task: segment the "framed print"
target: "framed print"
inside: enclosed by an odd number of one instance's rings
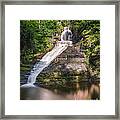
[[[72,119],[119,119],[119,46],[119,3],[117,0],[111,1],[83,1],[79,0],[79,1],[11,1],[5,1],[1,3],[2,12],[1,13],[1,52],[2,50],[1,59],[1,118],[6,119]]]

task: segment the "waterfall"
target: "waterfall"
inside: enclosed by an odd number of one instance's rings
[[[40,61],[34,65],[33,69],[32,69],[27,81],[27,84],[22,85],[21,87],[35,87],[34,84],[36,82],[36,78],[44,68],[45,68],[58,56],[64,51],[66,50],[68,46],[72,46],[72,41],[59,41],[51,51],[44,55]]]

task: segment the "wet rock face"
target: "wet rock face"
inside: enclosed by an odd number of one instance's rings
[[[50,70],[51,66],[53,71],[55,71],[53,70],[57,68],[58,69],[62,69],[60,70],[65,69],[67,69],[71,71],[73,70],[74,71],[80,70],[81,71],[86,71],[86,67],[84,63],[84,57],[83,53],[82,53],[79,51],[78,50],[79,47],[71,46],[73,47],[68,47],[67,50],[66,50],[54,60],[51,64],[52,65],[49,65],[46,69],[46,70]],[[52,67],[55,66],[55,68]]]
[[[84,78],[80,75],[86,73],[87,70],[86,65],[84,62],[85,59],[83,53],[81,53],[79,49],[80,49],[80,46],[78,46],[74,45],[69,47],[60,55],[46,68],[40,73],[37,80],[40,81],[43,79],[47,81],[47,82],[51,81],[51,82],[55,80],[56,81],[57,79],[57,81],[61,80],[62,82],[71,81],[81,81],[81,78]]]
[[[83,71],[87,71],[86,66],[85,68],[85,64],[81,63],[82,64],[74,63],[68,63],[66,66],[66,68],[72,71],[80,72]]]

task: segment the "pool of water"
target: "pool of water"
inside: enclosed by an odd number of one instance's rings
[[[62,90],[58,89],[48,89],[40,87],[30,88],[20,88],[20,99],[23,100],[99,100],[100,98],[100,88],[99,83],[93,84],[85,83],[80,84],[82,85],[78,85],[78,88],[74,89],[75,90],[69,89],[69,91],[66,90],[68,89],[63,89],[62,87]]]

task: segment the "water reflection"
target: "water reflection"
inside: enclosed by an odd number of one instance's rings
[[[91,85],[91,87],[90,88],[82,89],[78,89],[76,92],[69,94],[66,95],[66,98],[74,100],[85,100],[96,99],[100,99],[100,95],[99,97],[100,93],[100,90],[98,85],[93,85],[95,84]]]
[[[69,91],[65,91],[65,89],[62,90],[58,89],[54,89],[50,90],[43,88],[39,87],[33,88],[21,88],[20,93],[20,99],[23,100],[99,100],[100,98],[100,88],[98,83],[96,84],[83,83],[78,87],[78,84],[77,86],[78,88],[75,89],[68,92]]]

